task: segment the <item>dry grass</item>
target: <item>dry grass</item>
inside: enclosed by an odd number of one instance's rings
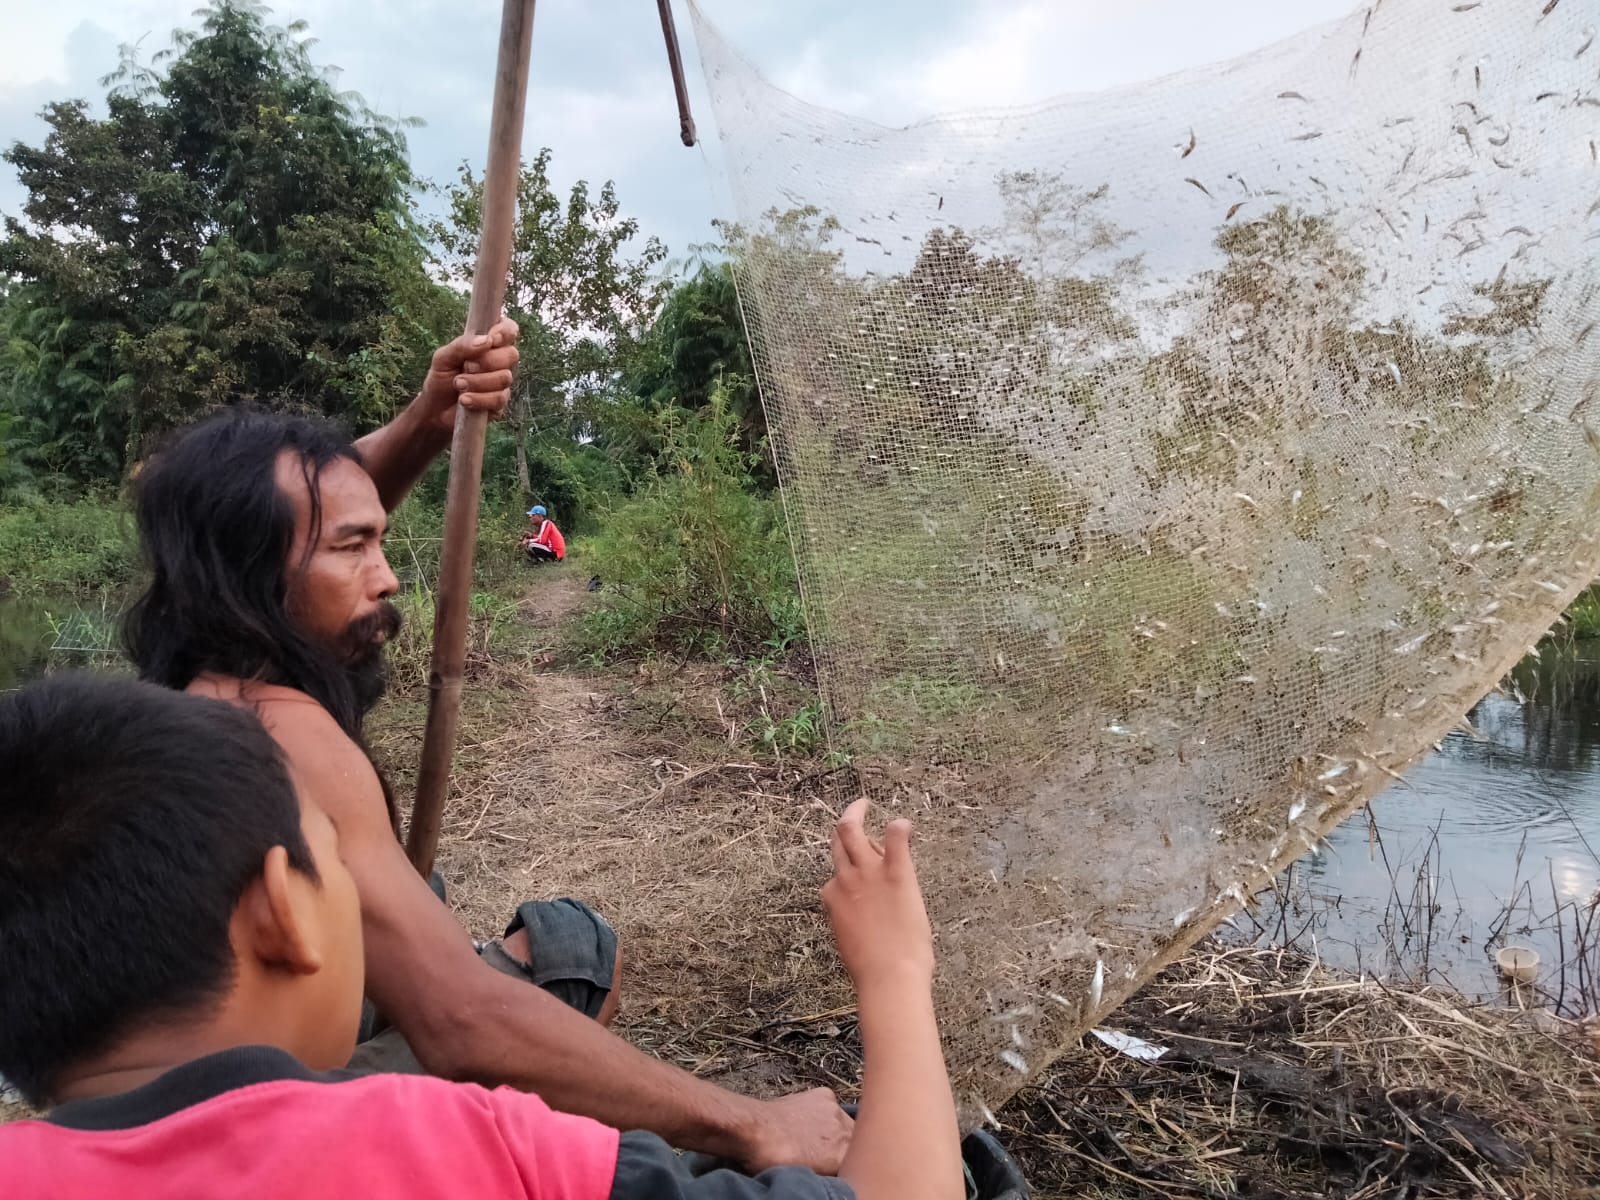
[[[736,744],[741,715],[728,709],[724,672],[706,665],[580,673],[539,652],[518,667],[477,658],[440,859],[457,913],[478,936],[497,935],[518,900],[576,894],[607,913],[622,933],[626,963],[621,1031],[650,1053],[753,1095],[824,1083],[853,1098],[861,1065],[852,998],[817,909],[829,828],[850,781],[815,764],[757,762]],[[1158,1063],[1139,1063],[1088,1038],[997,1114],[1002,1138],[1022,1162],[1039,1197],[1600,1197],[1600,1033],[1523,1013],[1469,1005],[1446,992],[1396,989],[1331,973],[1294,951],[1228,948],[1204,942],[1121,1009],[1113,1025],[1171,1048]],[[415,758],[423,705],[414,692],[387,703],[372,734],[404,793]],[[522,613],[535,642],[557,647],[557,624],[581,603],[582,579],[553,571],[535,577]]]
[[[1589,1031],[1539,1015],[1474,1005],[1432,989],[1398,989],[1325,971],[1299,952],[1205,944],[1160,976],[1119,1013],[1113,1025],[1170,1049],[1157,1063],[1138,1062],[1090,1039],[1058,1061],[1043,1084],[1020,1093],[1000,1116],[1040,1195],[1207,1197],[1579,1197],[1600,1195],[1600,1048]]]
[[[438,862],[456,912],[478,937],[498,935],[518,901],[576,894],[605,913],[622,934],[626,964],[624,1025],[639,1044],[703,1074],[736,1076],[757,1090],[815,1079],[853,1087],[854,1051],[829,1068],[829,1055],[790,1056],[772,1049],[767,1022],[777,1020],[829,1042],[839,1040],[835,1010],[851,1011],[851,996],[819,916],[816,894],[824,878],[828,834],[840,803],[834,776],[810,763],[798,768],[756,761],[729,739],[741,723],[721,693],[722,669],[705,665],[586,674],[547,666],[520,670],[484,663],[466,696],[462,739]],[[418,751],[421,701],[403,698],[374,730],[374,748],[399,779]],[[581,582],[551,572],[536,587],[579,587]]]
[[[486,664],[471,697],[441,861],[457,910],[478,935],[497,933],[517,900],[576,893],[607,913],[623,933],[627,966],[622,1031],[642,1047],[701,1075],[759,1095],[821,1083],[853,1096],[861,1067],[852,1000],[817,908],[828,829],[849,781],[814,764],[774,766],[729,744],[740,715],[728,711],[723,672],[706,665],[583,674],[555,666],[518,672]],[[1088,1038],[997,1114],[1003,1139],[1021,1159],[1039,1196],[1410,1196],[1600,1197],[1600,1049],[1585,1030],[1526,1014],[1468,1005],[1448,993],[1395,989],[1330,973],[1295,951],[1226,948],[1209,941],[1168,970],[1120,1013],[1115,1024],[1172,1048],[1159,1063],[1138,1063]],[[414,761],[416,721],[390,722],[381,746],[396,761]]]

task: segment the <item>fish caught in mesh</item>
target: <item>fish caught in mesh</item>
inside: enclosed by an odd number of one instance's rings
[[[1246,58],[1129,88],[888,128],[807,104],[773,87],[696,12],[696,31],[738,219],[729,239],[790,521],[831,733],[880,801],[914,817],[941,962],[938,990],[952,1069],[968,1123],[1010,1095],[1072,1040],[1396,777],[1504,675],[1595,575],[1600,488],[1600,67],[1592,5],[1383,1]]]

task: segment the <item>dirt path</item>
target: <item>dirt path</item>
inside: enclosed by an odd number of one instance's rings
[[[518,605],[519,619],[529,624],[558,631],[593,602],[595,595],[588,590],[590,575],[580,566],[567,561],[559,564],[527,568],[527,590]]]
[[[465,690],[461,740],[438,858],[453,907],[477,937],[497,936],[519,901],[572,895],[588,901],[614,923],[624,944],[626,972],[621,1029],[650,1052],[748,1091],[773,1092],[818,1082],[853,1090],[859,1061],[841,1022],[853,1006],[817,904],[836,801],[824,801],[812,762],[792,767],[754,760],[723,703],[720,669],[699,664],[665,672],[625,666],[590,672],[562,649],[564,633],[597,596],[587,590],[589,572],[565,565],[533,571],[517,613],[545,647],[527,665],[481,664]],[[403,695],[384,705],[374,722],[373,747],[399,780],[406,777],[420,749],[422,698]],[[800,1053],[779,1043],[800,1038],[834,1042],[838,1053]]]
[[[497,934],[518,900],[576,894],[606,913],[621,932],[627,957],[621,1032],[650,1053],[742,1091],[766,1095],[821,1082],[853,1097],[861,1069],[852,1000],[817,908],[829,825],[842,797],[828,792],[819,763],[759,763],[741,738],[728,670],[708,665],[587,670],[561,651],[562,631],[593,601],[583,570],[560,569],[533,578],[518,613],[555,652],[522,666],[488,663],[471,682],[440,861],[458,913],[479,936]],[[999,1113],[999,1127],[1041,1196],[1387,1196],[1403,1181],[1417,1197],[1495,1193],[1508,1196],[1598,1195],[1600,1146],[1590,1111],[1600,1100],[1600,1069],[1580,1042],[1431,992],[1415,1001],[1384,985],[1335,977],[1301,957],[1204,945],[1165,973],[1118,1015],[1117,1026],[1176,1048],[1169,1066],[1135,1062],[1087,1038]],[[383,725],[382,751],[396,763],[415,763],[421,706],[401,699]]]

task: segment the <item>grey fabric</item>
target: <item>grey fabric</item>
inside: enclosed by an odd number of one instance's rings
[[[538,986],[590,1019],[597,1017],[614,983],[618,938],[609,923],[586,904],[568,897],[554,901],[527,902],[519,906],[505,936],[527,929],[531,967],[506,952],[502,942],[490,942],[479,949],[480,959],[500,972]],[[400,1031],[391,1027],[369,1002],[364,1002],[360,1041],[348,1069],[361,1073],[389,1072],[415,1074],[425,1073]],[[443,883],[436,873],[430,884],[443,900]]]
[[[855,1192],[846,1182],[799,1167],[779,1167],[752,1177],[724,1167],[703,1155],[678,1155],[657,1135],[636,1131],[621,1134],[610,1200],[803,1200],[855,1200]]]
[[[565,898],[552,901],[527,902],[519,906],[504,935],[508,938],[525,928],[529,944],[531,967],[521,968],[530,981],[557,996],[570,1006],[592,1018],[597,1017],[613,985],[618,943],[614,929],[597,912],[579,900]]]

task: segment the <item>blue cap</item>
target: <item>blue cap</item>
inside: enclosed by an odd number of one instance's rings
[[[544,506],[536,505],[525,514],[528,516],[546,516],[546,510]]]

